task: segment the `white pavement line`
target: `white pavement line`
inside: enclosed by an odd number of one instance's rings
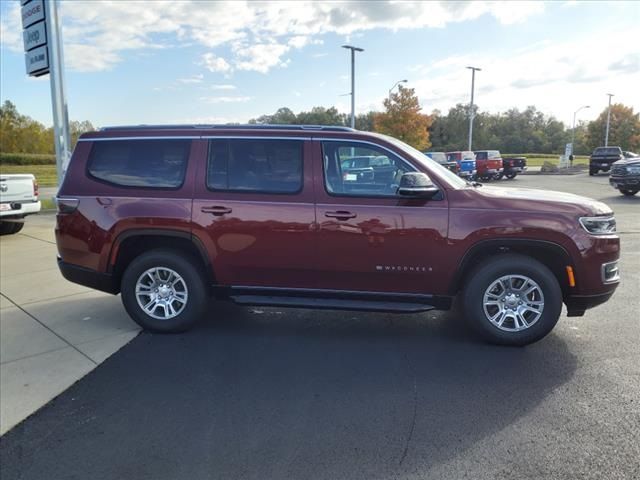
[[[57,245],[56,244],[54,241],[51,241],[40,238],[24,233],[22,233],[18,234],[35,240],[48,243],[53,245]]]
[[[42,322],[15,302],[5,294],[2,295],[9,300],[13,305],[31,318],[54,335],[91,362],[92,363],[97,366],[98,363],[67,340]]]

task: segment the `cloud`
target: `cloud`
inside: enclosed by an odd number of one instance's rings
[[[491,15],[503,24],[517,23],[544,10],[543,2],[426,2],[414,1],[404,2],[386,1],[364,2],[348,0],[329,2],[299,1],[250,2],[232,1],[217,2],[158,0],[151,2],[131,1],[80,0],[60,3],[66,56],[70,69],[82,71],[97,71],[111,69],[124,60],[126,52],[194,45],[206,48],[209,52],[204,64],[209,71],[228,73],[234,70],[265,72],[289,64],[285,56],[292,50],[323,43],[320,36],[331,33],[354,37],[373,29],[396,30],[444,26],[449,23],[471,20],[484,15]],[[0,24],[2,46],[18,52],[22,47],[19,16],[19,1],[9,7]],[[218,55],[218,48],[232,49],[233,57],[224,58]]]
[[[202,83],[204,78],[204,75],[200,74],[198,74],[191,77],[184,78],[180,78],[176,81],[183,84],[195,84]]]
[[[250,101],[253,97],[245,96],[217,96],[213,97],[201,97],[200,100],[209,103],[213,104],[224,103],[244,103]]]
[[[469,103],[471,74],[465,67],[471,65],[481,67],[482,71],[476,73],[475,82],[476,102],[481,110],[503,111],[514,106],[524,108],[529,105],[535,105],[543,111],[553,114],[563,121],[569,120],[577,105],[590,104],[594,107],[588,112],[582,112],[585,118],[589,115],[597,116],[600,110],[599,101],[604,105],[606,91],[619,92],[626,104],[637,104],[640,99],[636,85],[640,84],[640,76],[636,43],[637,34],[634,29],[617,30],[615,35],[605,32],[601,35],[595,36],[586,31],[583,36],[572,36],[563,41],[541,43],[538,48],[503,52],[495,51],[484,54],[466,55],[436,59],[432,63],[413,65],[409,86],[414,87],[426,111],[437,109],[445,112],[457,103]],[[594,62],[594,58],[611,59],[610,65]]]
[[[209,87],[213,90],[235,90],[236,88],[236,86],[231,84],[214,84]]]
[[[213,52],[209,52],[202,55],[201,59],[201,63],[205,68],[211,72],[224,72],[222,73],[230,72],[232,69],[231,65],[222,57],[217,57]]]
[[[640,72],[640,57],[637,53],[633,54],[631,54],[621,58],[613,63],[609,64],[608,69],[615,72],[628,73],[635,73]]]

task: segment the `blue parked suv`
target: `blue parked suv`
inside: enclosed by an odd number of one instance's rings
[[[458,176],[471,180],[476,178],[477,171],[475,155],[473,151],[455,151],[451,152],[447,152],[446,154],[448,162],[457,162],[459,169]]]

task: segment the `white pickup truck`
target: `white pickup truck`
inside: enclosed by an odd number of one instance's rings
[[[39,200],[38,184],[33,174],[12,174],[10,175],[0,175],[0,235],[17,233],[23,228],[25,216],[39,212],[41,208],[41,203]]]

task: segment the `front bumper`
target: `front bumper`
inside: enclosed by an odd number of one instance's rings
[[[94,289],[108,293],[115,294],[119,293],[119,286],[113,275],[107,273],[103,273],[68,263],[64,262],[59,256],[57,262],[63,277],[69,281]]]
[[[640,176],[630,176],[626,177],[610,177],[609,181],[610,185],[614,188],[627,188],[640,189]]]
[[[41,201],[20,202],[0,203],[0,217],[16,217],[20,218],[29,215],[38,213],[41,209]]]
[[[606,302],[611,298],[615,291],[616,284],[614,289],[608,292],[595,295],[575,295],[567,297],[564,301],[567,307],[567,317],[583,316],[586,310],[602,304]]]

